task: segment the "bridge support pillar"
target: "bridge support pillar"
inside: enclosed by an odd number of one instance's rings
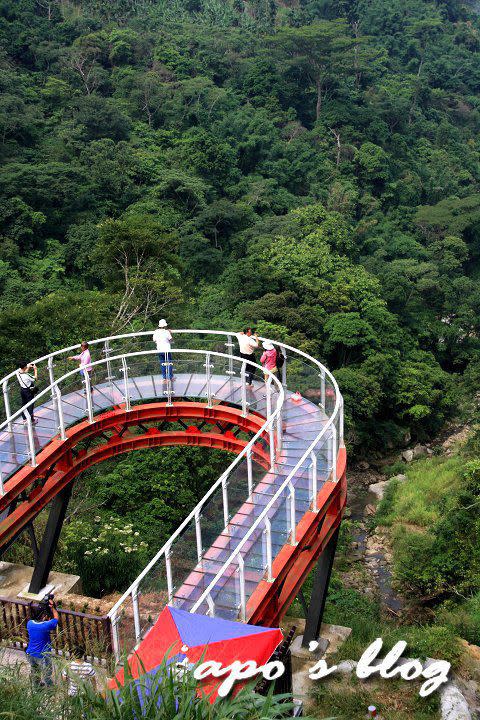
[[[333,563],[338,539],[339,527],[332,536],[318,560],[315,572],[310,603],[307,611],[305,629],[302,642],[302,647],[308,648],[310,641],[318,640],[320,632],[328,590]]]
[[[34,570],[29,588],[30,593],[38,593],[47,583],[58,541],[65,517],[66,512],[73,488],[73,484],[71,481],[67,486],[60,491],[53,499],[47,523],[41,543],[39,548]]]

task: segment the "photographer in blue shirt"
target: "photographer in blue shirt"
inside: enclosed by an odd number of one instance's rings
[[[38,605],[31,605],[31,618],[27,623],[27,629],[29,641],[26,650],[27,657],[31,665],[33,682],[38,686],[47,686],[52,685],[51,632],[58,626],[58,613],[52,596],[49,596]]]

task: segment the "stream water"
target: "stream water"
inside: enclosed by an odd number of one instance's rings
[[[354,523],[352,529],[352,539],[356,546],[359,559],[367,568],[377,595],[384,611],[391,615],[398,617],[403,609],[403,603],[392,588],[392,576],[389,564],[386,559],[385,553],[381,545],[376,546],[376,551],[372,553],[368,546],[368,539],[370,532],[368,527],[367,510],[368,506],[377,506],[378,499],[374,494],[370,493],[366,487],[362,485],[353,486],[349,494],[348,506],[350,510],[350,518]]]

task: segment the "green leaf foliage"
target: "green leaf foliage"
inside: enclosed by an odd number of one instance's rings
[[[38,354],[95,334],[150,328],[165,314],[172,325],[236,329],[248,323],[317,355],[339,374],[347,400],[347,444],[355,452],[394,445],[406,432],[420,439],[435,432],[456,407],[463,374],[468,392],[478,377],[480,297],[477,266],[480,255],[479,71],[480,24],[472,3],[408,0],[306,0],[298,3],[269,0],[184,0],[48,1],[2,2],[0,14],[0,317],[3,338],[2,369],[11,370],[18,356]]]

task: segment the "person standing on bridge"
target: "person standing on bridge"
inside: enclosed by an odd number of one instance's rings
[[[156,344],[158,353],[162,376],[162,380],[173,379],[173,368],[171,350],[171,345],[173,338],[168,326],[168,322],[164,319],[160,319],[158,329],[153,332],[153,340]]]
[[[84,340],[81,344],[81,353],[77,355],[68,357],[68,360],[78,361],[80,370],[86,382],[87,374],[89,378],[92,371],[92,367],[91,365],[92,361],[89,349],[89,344]]]
[[[277,351],[274,346],[270,341],[264,341],[262,345],[264,352],[261,357],[260,361],[265,370],[267,370],[274,374],[278,374],[277,359]],[[268,373],[265,373],[265,381],[267,381],[269,376]]]
[[[22,360],[19,364],[19,368],[16,373],[18,381],[20,386],[20,390],[22,405],[25,405],[34,399],[36,391],[35,384],[37,380],[38,374],[37,368],[35,364],[30,364]],[[33,425],[39,421],[34,418],[34,403],[32,402],[26,410],[30,415]],[[25,412],[23,412],[24,424],[27,424],[27,418]]]
[[[255,362],[255,349],[257,349],[259,345],[258,337],[252,328],[248,327],[236,335],[239,345],[239,354],[242,358],[251,362]],[[250,365],[246,365],[246,382],[251,387],[254,374],[254,368]]]
[[[52,685],[51,633],[56,629],[59,621],[59,615],[52,597],[49,597],[48,602],[42,602],[39,606],[31,605],[31,619],[27,622],[28,644],[25,652],[31,666],[33,683],[38,687],[48,686]]]

